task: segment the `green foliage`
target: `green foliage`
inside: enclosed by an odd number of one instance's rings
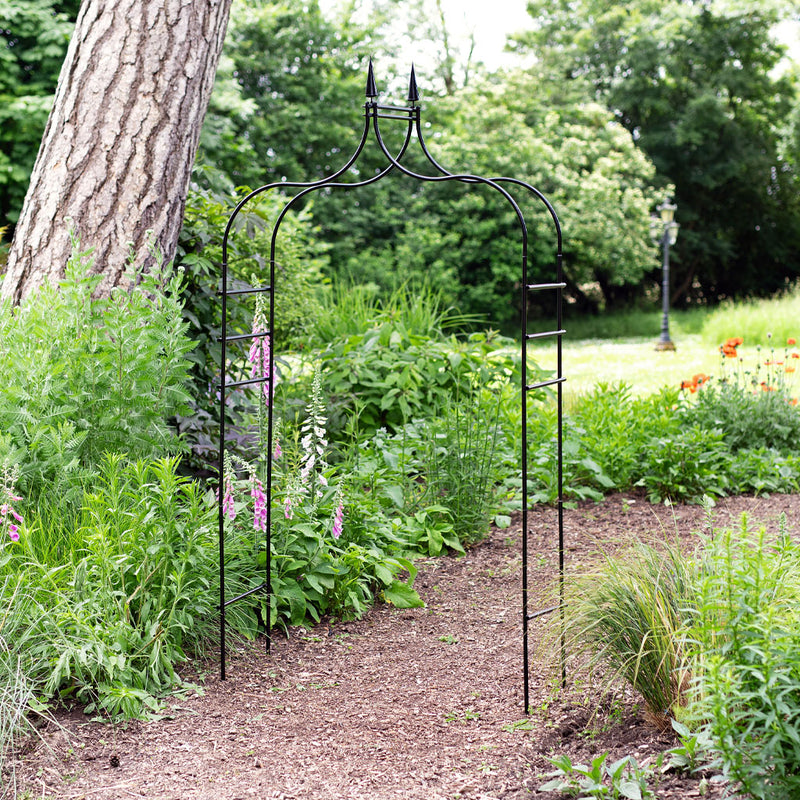
[[[681,552],[678,543],[659,548],[638,542],[630,551],[621,556],[607,556],[602,567],[579,576],[571,587],[567,623],[570,646],[578,653],[589,655],[591,665],[601,664],[611,669],[612,677],[621,677],[643,696],[650,718],[661,727],[667,727],[670,719],[686,701],[690,672],[689,652],[683,639],[683,629],[692,618],[695,599],[695,567]]]
[[[570,758],[566,755],[548,759],[556,770],[548,774],[556,777],[539,787],[539,791],[554,791],[564,793],[576,798],[606,798],[610,800],[618,800],[623,797],[629,800],[645,800],[656,797],[647,785],[648,770],[640,768],[636,760],[631,756],[625,756],[611,764],[607,763],[608,753],[602,753],[593,759],[591,765],[573,764]]]
[[[748,391],[710,382],[699,391],[697,401],[680,402],[676,389],[667,389],[648,397],[633,397],[627,384],[599,384],[589,393],[576,397],[564,420],[564,497],[601,499],[604,492],[642,487],[654,503],[664,500],[698,502],[704,495],[719,496],[733,493],[794,491],[800,477],[800,463],[793,451],[800,423],[800,412],[777,392]],[[529,476],[533,502],[553,502],[556,497],[555,448],[555,411],[546,407],[537,407],[529,422]],[[737,406],[727,398],[734,393],[741,401]]]
[[[797,734],[800,723],[800,667],[797,622],[800,609],[797,580],[800,552],[783,527],[776,540],[766,535],[764,529],[749,531],[746,516],[737,530],[716,531],[706,538],[702,562],[702,578],[697,587],[697,614],[690,634],[695,648],[696,689],[691,714],[711,743],[712,752],[718,756],[724,774],[733,784],[734,790],[758,799],[794,797],[800,786],[800,741]]]
[[[269,626],[301,625],[310,620],[318,622],[324,613],[360,617],[381,591],[387,600],[403,607],[422,604],[412,587],[416,569],[400,551],[406,549],[390,532],[391,525],[381,519],[380,506],[373,505],[370,525],[356,514],[356,525],[350,523],[351,503],[358,505],[358,491],[347,486],[358,479],[328,466],[327,415],[318,368],[316,369],[304,418],[294,427],[284,425],[279,457],[274,449],[270,567],[273,598],[268,609],[263,596],[252,595],[245,616],[236,623],[245,634],[256,635],[260,624],[269,619]],[[227,571],[233,576],[236,594],[243,593],[264,583],[267,554],[264,545],[267,523],[266,498],[261,478],[265,463],[251,464],[232,454],[227,459],[223,502],[229,522],[226,527]],[[242,513],[252,513],[252,527],[242,523]],[[406,584],[398,580],[401,571],[409,574]],[[247,475],[236,481],[234,475],[236,470]]]
[[[710,742],[705,734],[691,731],[689,727],[673,718],[671,724],[672,728],[677,735],[680,744],[667,750],[665,754],[668,758],[665,767],[670,770],[675,770],[686,773],[693,773],[703,768],[710,759],[709,753]]]
[[[681,233],[677,242],[672,270],[676,295],[695,301],[775,292],[800,271],[796,165],[781,137],[798,84],[789,72],[775,69],[785,51],[773,37],[777,14],[771,8],[715,3],[693,4],[677,0],[655,3],[645,0],[622,7],[597,0],[556,3],[533,0],[528,9],[538,22],[533,31],[520,37],[536,52],[541,79],[555,95],[601,101],[616,114],[657,168],[662,184],[674,183]]]
[[[800,413],[790,402],[791,398],[785,390],[764,391],[761,384],[764,374],[736,372],[731,377],[710,382],[698,392],[696,401],[682,405],[681,416],[685,424],[700,427],[708,431],[718,431],[729,449],[734,453],[746,448],[750,449],[769,448],[782,452],[790,452],[795,446],[800,434]]]
[[[136,458],[181,450],[182,444],[166,420],[185,409],[188,398],[184,385],[188,372],[187,354],[191,348],[181,316],[182,275],[158,262],[148,274],[129,274],[132,289],[115,288],[107,300],[91,296],[99,277],[91,275],[91,257],[76,245],[60,288],[43,288],[34,298],[12,311],[7,307],[0,316],[0,450],[0,462],[20,465],[20,489],[32,501],[43,494],[80,503],[84,483],[90,479],[104,452],[123,451]]]
[[[84,703],[115,716],[133,716],[158,707],[154,696],[181,682],[173,666],[187,657],[187,648],[200,649],[216,614],[214,583],[215,563],[213,541],[216,514],[197,486],[176,475],[177,460],[127,462],[120,456],[109,456],[102,465],[102,473],[75,522],[35,516],[21,532],[19,543],[5,543],[0,554],[0,585],[3,607],[12,612],[4,618],[3,635],[37,696],[50,700],[73,696]],[[60,559],[51,563],[41,560],[40,553],[52,552],[54,539],[61,543]]]
[[[489,524],[497,505],[493,492],[501,477],[501,466],[496,448],[498,437],[498,415],[501,399],[491,397],[486,394],[445,405],[439,418],[430,422],[425,431],[420,461],[425,483],[425,492],[421,501],[422,505],[427,501],[444,507],[457,540],[466,546],[482,540],[489,533]]]
[[[78,0],[0,0],[0,222],[16,223],[52,103],[52,98],[79,6]]]
[[[331,23],[321,13],[318,1],[283,0],[279,2],[255,2],[248,0],[233,5],[225,45],[225,81],[216,84],[201,150],[203,160],[221,167],[236,185],[259,185],[283,180],[296,181],[316,180],[340,167],[358,142],[357,133],[326,111],[351,107],[356,112],[363,93],[363,37]]]
[[[468,399],[479,389],[507,379],[514,369],[514,360],[507,348],[507,341],[492,332],[471,334],[465,341],[453,336],[446,340],[436,340],[407,328],[402,320],[378,320],[367,330],[330,343],[322,354],[324,387],[336,405],[338,414],[357,408],[358,429],[367,434],[383,426],[396,431],[416,417],[436,416],[453,398]],[[334,421],[334,431],[343,423]]]
[[[323,348],[332,342],[362,333],[373,326],[387,322],[398,324],[407,330],[424,337],[439,339],[449,332],[454,332],[480,322],[480,318],[463,315],[452,307],[447,307],[442,291],[433,291],[427,283],[417,285],[407,280],[387,294],[381,294],[376,284],[361,284],[351,285],[338,283],[322,296],[320,309],[311,322],[309,344]]]
[[[196,356],[198,380],[212,381],[220,367],[220,347],[217,339],[221,327],[219,290],[222,261],[222,236],[235,203],[249,191],[243,187],[231,196],[195,187],[189,193],[179,244],[177,263],[186,269],[185,312],[192,336],[199,344]],[[310,209],[297,213],[289,212],[282,221],[276,247],[275,316],[274,334],[276,347],[283,349],[301,344],[317,315],[323,247],[314,240]],[[287,197],[274,193],[268,193],[254,199],[238,217],[228,241],[228,289],[240,289],[250,285],[269,285],[271,228],[287,202]],[[254,309],[243,303],[230,302],[229,333],[248,332]]]
[[[699,502],[704,495],[719,496],[727,494],[730,486],[728,475],[729,453],[721,433],[696,425],[679,429],[674,436],[653,438],[648,443],[641,467],[642,475],[634,485],[646,487],[650,502],[667,500]]]

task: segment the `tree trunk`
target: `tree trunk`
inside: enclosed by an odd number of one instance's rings
[[[192,166],[226,31],[231,0],[84,0],[60,75],[56,95],[9,254],[1,295],[18,302],[46,282],[54,282],[63,277],[70,250],[70,229],[80,237],[83,247],[94,247],[94,271],[103,275],[97,292],[106,293],[120,282],[131,249],[138,264],[148,260],[147,231],[168,260],[173,256],[180,229]]]

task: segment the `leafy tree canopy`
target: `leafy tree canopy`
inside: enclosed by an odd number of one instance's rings
[[[81,0],[0,0],[0,226],[17,220],[52,102],[52,97]]]
[[[779,75],[775,69],[785,53],[772,34],[782,8],[765,3],[756,11],[749,4],[648,0],[616,5],[596,0],[531,0],[529,10],[539,24],[535,31],[518,37],[519,46],[531,47],[540,57],[539,68],[553,84],[569,83],[572,91],[598,100],[610,107],[655,164],[661,181],[674,183],[682,228],[676,251],[676,293],[687,299],[709,299],[773,291],[800,274],[800,210],[797,173],[781,141],[797,85],[790,72]]]

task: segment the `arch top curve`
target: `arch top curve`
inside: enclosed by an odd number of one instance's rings
[[[323,188],[354,189],[376,183],[394,171],[423,182],[454,182],[485,185],[502,195],[514,210],[523,231],[524,245],[527,254],[527,224],[520,205],[512,193],[502,184],[509,184],[523,189],[543,204],[552,222],[556,240],[556,258],[561,259],[563,243],[562,228],[555,208],[543,192],[531,184],[518,178],[499,176],[488,177],[469,173],[456,173],[442,165],[431,152],[424,137],[415,68],[411,67],[407,105],[381,104],[378,100],[373,63],[370,58],[366,90],[367,99],[364,105],[364,125],[359,143],[347,161],[333,173],[316,181],[304,182],[279,181],[263,185],[251,191],[237,203],[229,217],[222,239],[223,270],[227,262],[227,244],[236,219],[248,203],[258,196],[273,190],[298,189],[297,193],[288,200],[275,225],[273,241],[281,222],[292,205],[306,195]],[[373,176],[359,181],[340,181],[356,164],[369,139],[370,130],[374,132],[375,140],[387,163],[385,167]],[[395,156],[385,143],[380,128],[379,120],[394,120],[406,123],[405,139]],[[436,174],[430,175],[414,172],[401,162],[408,151],[414,133],[424,157]]]

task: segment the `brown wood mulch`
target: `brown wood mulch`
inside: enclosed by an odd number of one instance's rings
[[[561,796],[537,791],[551,768],[545,756],[567,753],[573,761],[586,763],[607,750],[611,760],[629,754],[645,765],[675,743],[670,733],[660,733],[646,722],[638,698],[621,685],[606,694],[584,677],[571,676],[566,690],[560,690],[558,659],[545,634],[545,618],[531,625],[531,715],[527,723],[523,713],[520,614],[520,531],[518,523],[507,530],[496,530],[463,558],[423,559],[416,585],[427,607],[403,611],[379,604],[361,621],[330,622],[277,637],[268,656],[262,642],[240,647],[230,656],[228,681],[219,681],[216,661],[206,664],[202,690],[172,699],[162,720],[114,725],[93,722],[79,712],[63,713],[10,765],[5,784],[7,796],[101,800],[107,798],[331,800],[365,798],[372,800],[515,800],[535,796],[548,800]],[[702,525],[703,510],[696,506],[650,505],[642,495],[614,495],[601,504],[583,503],[565,513],[568,570],[577,572],[603,548],[645,535],[690,537]],[[556,581],[555,510],[539,509],[531,516],[531,610],[549,604]],[[775,527],[782,511],[795,531],[800,520],[800,496],[777,495],[770,498],[736,497],[717,503],[716,525],[735,524],[745,510],[752,520]],[[656,796],[665,800],[701,796],[700,778],[666,774],[654,785]],[[721,797],[721,787],[712,783],[705,797]]]

